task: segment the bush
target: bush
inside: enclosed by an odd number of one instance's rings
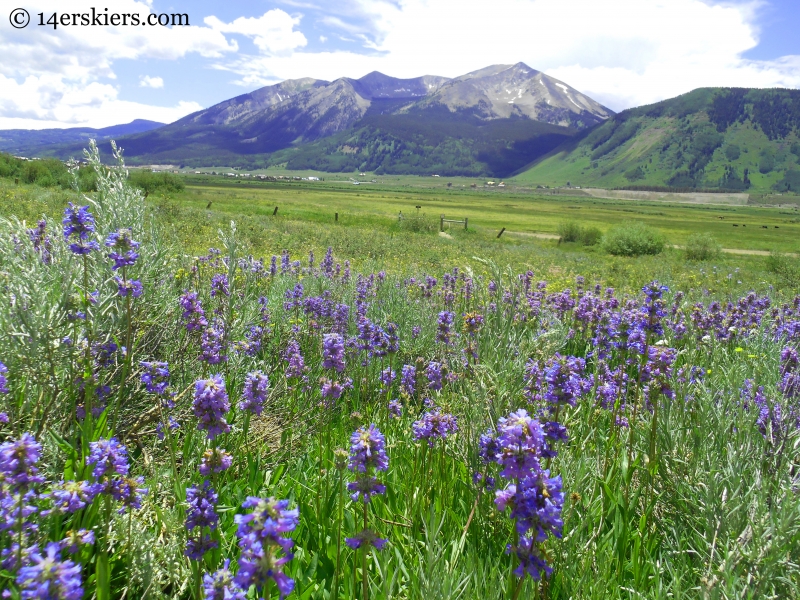
[[[630,181],[637,181],[645,178],[645,174],[641,166],[637,166],[637,167],[629,170],[624,173],[625,178]]]
[[[656,255],[662,251],[665,243],[664,239],[660,232],[642,223],[634,222],[634,223],[616,226],[610,229],[603,238],[602,243],[603,250],[612,255],[633,257],[643,255]]]
[[[580,239],[582,245],[587,246],[594,246],[599,243],[602,237],[602,232],[596,227],[587,227],[582,229]]]
[[[435,219],[429,218],[424,215],[416,216],[405,217],[399,220],[399,228],[416,233],[432,233],[437,231],[439,223]]]
[[[734,161],[738,159],[741,154],[741,150],[739,146],[734,144],[732,144],[726,147],[725,154],[729,161]]]
[[[776,275],[790,288],[794,288],[800,285],[800,260],[785,254],[773,252],[766,258],[766,270]]]
[[[137,170],[139,171],[131,171],[129,177],[129,183],[145,192],[149,194],[157,192],[166,193],[172,193],[182,191],[185,187],[183,179],[173,174],[165,172],[154,173],[149,171]]]
[[[718,257],[721,251],[721,247],[717,242],[714,237],[707,233],[697,233],[689,236],[686,246],[686,256],[688,260],[697,261],[709,260]]]
[[[564,242],[576,242],[580,240],[582,229],[578,223],[574,221],[569,221],[558,224],[557,231],[560,237],[559,243]]]

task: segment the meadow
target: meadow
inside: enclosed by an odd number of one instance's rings
[[[0,352],[0,587],[9,598],[409,599],[636,598],[800,598],[800,303],[796,281],[768,268],[766,257],[723,255],[712,261],[691,262],[676,248],[651,257],[612,258],[595,247],[497,233],[502,226],[521,233],[553,233],[566,218],[606,229],[621,218],[655,223],[676,245],[707,225],[724,247],[795,252],[797,224],[779,208],[652,205],[607,201],[553,198],[419,189],[294,185],[216,185],[189,177],[185,191],[145,197],[128,183],[123,167],[108,169],[91,153],[99,191],[91,194],[20,186],[2,180]],[[469,218],[470,228],[438,236],[439,213]],[[733,234],[719,224],[719,216],[755,227]],[[427,217],[412,224],[416,204]]]

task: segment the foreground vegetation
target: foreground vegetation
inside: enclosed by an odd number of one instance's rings
[[[5,219],[0,244],[3,278],[0,399],[1,586],[15,598],[278,598],[627,598],[631,597],[786,598],[800,594],[800,405],[800,302],[793,289],[753,264],[736,272],[704,263],[688,270],[681,254],[634,260],[531,244],[492,245],[470,231],[448,240],[423,231],[376,229],[370,222],[337,229],[289,220],[249,233],[253,222],[224,223],[214,249],[193,258],[175,250],[168,232],[198,226],[199,237],[226,217],[159,199],[148,210],[140,192],[128,186],[123,171],[105,171],[95,156],[99,193],[36,226]],[[47,192],[5,206],[27,212],[75,198],[66,192]],[[393,261],[339,250],[375,250],[380,243],[389,252],[406,247]],[[422,271],[438,251],[458,264]],[[275,256],[257,261],[250,251],[272,243]],[[275,241],[318,250],[300,258]],[[461,261],[471,249],[494,259]],[[606,274],[619,280],[622,290],[607,289]],[[333,251],[318,251],[329,239],[337,241]]]

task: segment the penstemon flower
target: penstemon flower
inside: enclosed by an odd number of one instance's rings
[[[230,405],[224,381],[221,375],[217,374],[206,380],[198,380],[195,384],[195,392],[193,409],[195,416],[199,419],[198,429],[206,431],[208,440],[214,440],[219,434],[230,432],[230,426],[224,417],[230,409]]]
[[[65,210],[63,221],[63,234],[65,239],[69,244],[69,248],[74,254],[81,255],[87,255],[93,250],[99,250],[101,245],[95,240],[91,239],[95,232],[95,223],[93,215],[89,211],[89,206],[77,206],[70,202],[68,206]]]
[[[112,250],[107,256],[115,262],[111,270],[117,270],[121,268],[134,265],[139,255],[136,251],[139,247],[139,243],[133,240],[130,229],[121,229],[110,234],[105,241],[105,246]]]
[[[370,502],[373,496],[385,494],[386,487],[371,474],[375,471],[384,471],[388,469],[388,458],[385,452],[385,438],[375,425],[371,423],[370,427],[361,427],[352,434],[351,439],[348,467],[356,476],[355,481],[348,484],[347,488],[351,493],[351,499],[355,502],[362,501],[365,505]],[[384,546],[387,540],[376,537],[372,531],[366,526],[366,505],[365,507],[365,528],[354,536],[345,540],[348,546],[352,548],[362,548],[367,549],[371,546],[379,550]]]
[[[434,446],[437,439],[445,440],[449,436],[458,431],[458,427],[456,417],[450,414],[443,414],[438,409],[425,413],[420,420],[416,421],[412,426],[414,440],[425,440],[431,448]]]
[[[514,519],[519,538],[517,545],[509,545],[506,551],[515,553],[519,563],[514,572],[519,578],[527,574],[536,580],[553,572],[540,545],[550,535],[560,538],[563,525],[561,518],[563,499],[561,476],[551,478],[548,471],[541,466],[541,458],[555,455],[552,451],[548,453],[548,439],[542,426],[538,421],[530,417],[524,408],[498,420],[497,434],[488,433],[480,438],[481,456],[485,461],[498,463],[502,468],[500,475],[509,481],[505,488],[496,491],[495,503],[499,511],[510,509],[510,518]]]
[[[250,373],[246,376],[241,400],[238,406],[240,410],[247,411],[258,416],[262,413],[269,390],[269,380],[266,374],[260,371],[256,371]]]
[[[239,563],[239,570],[234,580],[241,588],[246,590],[251,586],[255,586],[257,594],[261,594],[269,581],[274,581],[282,599],[290,594],[294,588],[294,581],[283,572],[282,567],[292,559],[291,549],[294,541],[284,535],[293,532],[299,521],[299,511],[295,509],[288,509],[288,500],[265,499],[254,497],[248,497],[241,507],[252,509],[251,513],[244,515],[236,515],[234,519],[237,526],[236,533],[242,553]]]

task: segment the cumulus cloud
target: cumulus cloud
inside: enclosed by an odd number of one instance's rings
[[[140,87],[159,88],[164,88],[164,83],[163,78],[157,76],[155,77],[146,76],[147,75],[140,77]]]
[[[123,59],[134,60],[152,59],[176,60],[193,53],[208,58],[218,58],[238,50],[237,41],[227,39],[222,32],[203,26],[175,27],[59,27],[54,30],[50,27],[30,26],[23,31],[0,26],[0,117],[0,127],[34,128],[84,125],[101,126],[143,118],[163,121],[176,119],[200,107],[195,101],[180,101],[168,108],[120,100],[118,87],[110,84],[116,79],[113,62]],[[151,2],[139,0],[115,0],[112,12],[145,15],[151,12]],[[36,18],[37,13],[51,14],[64,11],[64,3],[59,0],[29,0],[25,7]],[[70,0],[69,13],[89,13],[96,3],[91,0]],[[160,78],[143,78],[141,82],[152,87],[159,87]]]
[[[262,53],[283,53],[306,46],[307,41],[304,35],[295,29],[300,20],[279,9],[273,9],[257,18],[250,18],[240,17],[229,23],[225,23],[214,16],[206,17],[203,22],[216,32],[244,35],[251,38]]]
[[[155,106],[119,99],[116,86],[95,82],[82,86],[76,86],[65,82],[57,76],[30,77],[21,82],[0,75],[0,129],[62,127],[90,125],[94,127],[102,127],[127,122],[139,118],[162,122],[171,122],[202,108],[198,103],[182,101],[170,106]]]
[[[758,44],[759,31],[755,23],[761,2],[734,3],[711,0],[619,0],[604,2],[593,0],[493,0],[489,11],[484,0],[462,0],[455,11],[451,0],[401,0],[396,3],[361,0],[358,24],[331,15],[320,18],[319,23],[363,36],[363,48],[352,51],[312,52],[299,51],[283,56],[234,56],[229,60],[216,61],[217,67],[237,72],[255,69],[263,82],[306,76],[329,80],[342,76],[358,77],[376,69],[401,78],[427,74],[455,76],[492,64],[522,62],[560,79],[617,110],[670,97],[704,86],[800,87],[800,73],[797,56],[767,61],[745,60],[741,55]]]

